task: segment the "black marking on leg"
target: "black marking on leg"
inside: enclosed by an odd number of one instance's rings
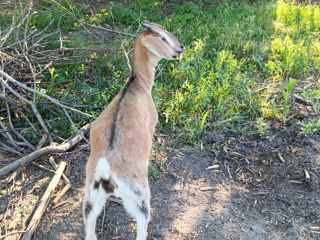
[[[112,193],[114,192],[115,186],[110,179],[106,180],[105,179],[101,179],[100,181],[104,190],[108,193]]]
[[[136,77],[132,74],[127,82],[123,88],[120,94],[120,98],[117,105],[114,118],[111,126],[111,130],[109,142],[109,146],[110,150],[113,150],[116,138],[116,133],[115,135],[116,127],[116,126],[118,115],[120,108],[120,104],[122,100],[126,94],[130,85],[131,85],[135,78]]]
[[[95,181],[94,185],[94,189],[98,189],[101,183],[103,189],[107,192],[105,193],[113,193],[115,188],[116,188],[116,186],[112,181],[111,179],[106,180],[106,179],[101,178],[99,181]]]
[[[141,206],[138,206],[139,210],[143,213],[146,218],[148,218],[148,214],[149,214],[147,206],[145,200],[142,200]]]
[[[84,213],[85,217],[86,218],[87,218],[89,214],[92,209],[92,206],[90,202],[86,202],[85,205]]]
[[[94,189],[98,189],[99,187],[100,182],[96,181],[95,181],[94,185]]]

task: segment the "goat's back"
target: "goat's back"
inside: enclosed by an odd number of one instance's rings
[[[93,176],[97,162],[101,158],[106,158],[110,165],[111,171],[119,177],[132,178],[147,179],[147,170],[146,166],[152,143],[152,137],[158,116],[150,94],[143,89],[138,83],[134,82],[127,87],[123,89],[93,123],[90,132],[91,151],[87,165],[87,176]]]

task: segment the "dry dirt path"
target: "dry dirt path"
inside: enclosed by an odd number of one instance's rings
[[[220,153],[216,156],[182,147],[166,145],[164,154],[167,159],[162,176],[151,180],[152,201],[152,220],[149,226],[149,239],[181,240],[186,239],[235,239],[251,240],[280,239],[292,240],[297,239],[320,239],[320,136],[311,138],[299,136],[294,129],[277,133],[264,138],[249,139],[227,133],[214,132],[205,136],[203,140],[209,147],[212,143],[221,146]],[[55,209],[49,206],[34,237],[36,240],[83,239],[83,229],[81,207],[84,188],[84,171],[88,150],[76,149],[71,153],[56,158],[70,161],[70,179],[73,187],[62,200],[66,203]],[[41,196],[53,174],[30,165],[21,177],[17,178],[14,186],[9,186],[7,195],[1,195],[0,224],[3,233],[5,223],[8,232],[21,230],[37,201]],[[106,203],[105,212],[99,218],[97,226],[98,239],[135,239],[135,223],[128,217],[120,204],[113,202]],[[305,182],[305,169],[310,173],[311,182]],[[38,162],[48,167],[46,157]],[[286,162],[279,161],[278,152]],[[12,235],[7,239],[17,239],[17,235]]]

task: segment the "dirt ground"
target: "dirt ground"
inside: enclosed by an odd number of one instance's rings
[[[246,137],[226,131],[211,132],[203,136],[204,145],[209,150],[214,143],[215,152],[197,150],[184,146],[180,146],[165,138],[155,137],[165,150],[153,162],[162,176],[150,177],[151,194],[152,218],[149,227],[149,239],[159,240],[206,239],[242,239],[246,240],[285,239],[320,239],[320,136],[307,137],[299,133],[299,126],[290,126],[285,129],[277,129],[276,125],[267,137]],[[69,161],[68,176],[73,186],[60,202],[61,205],[55,208],[49,204],[33,239],[45,240],[68,239],[84,239],[81,209],[85,175],[84,170],[87,157],[89,153],[88,145],[83,145],[66,154],[53,155],[57,162],[63,159]],[[54,174],[30,164],[11,184],[2,187],[0,198],[0,221],[1,235],[23,230],[30,219],[33,210]],[[97,230],[98,239],[135,239],[135,223],[126,213],[120,204],[112,201],[107,203],[104,210],[98,219]],[[36,162],[41,165],[52,169],[48,161],[49,156],[46,156]],[[8,240],[19,239],[20,233],[3,238]],[[159,161],[165,157],[166,161],[161,169]],[[306,171],[311,176],[306,179]]]

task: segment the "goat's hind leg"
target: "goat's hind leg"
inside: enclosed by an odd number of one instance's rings
[[[122,198],[124,202],[124,206],[128,213],[132,215],[132,217],[136,218],[137,224],[137,235],[136,240],[145,240],[147,237],[147,230],[148,224],[150,220],[150,192],[149,188],[145,188],[145,189],[140,188],[140,190],[135,189],[130,191],[132,192],[131,197],[126,197]]]
[[[88,240],[96,240],[97,238],[95,232],[96,224],[96,220],[110,194],[106,194],[104,190],[100,188],[96,189],[89,186],[90,187],[86,187],[86,191],[83,203],[83,213],[86,235],[85,239]]]
[[[145,240],[147,237],[147,230],[148,224],[150,220],[150,200],[148,199],[143,199],[142,201],[137,203],[137,207],[136,216],[135,215],[137,222],[137,240]]]

